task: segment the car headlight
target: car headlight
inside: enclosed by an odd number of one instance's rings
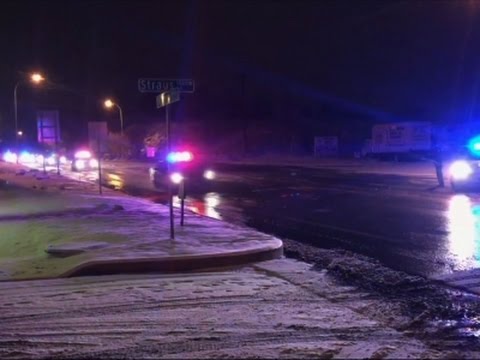
[[[98,160],[96,159],[90,159],[89,162],[89,166],[92,168],[97,168],[98,166]]]
[[[8,152],[4,153],[3,158],[5,162],[15,163],[17,160],[17,154],[13,153],[14,152],[6,151]]]
[[[473,170],[471,166],[465,161],[456,161],[451,165],[450,169],[450,173],[453,178],[457,180],[464,180],[466,179],[472,174]]]
[[[61,164],[66,164],[67,162],[67,158],[65,156],[61,156],[59,160]]]
[[[44,156],[40,154],[36,154],[38,155],[35,155],[35,161],[40,164],[43,164],[44,160]]]
[[[25,151],[20,154],[19,161],[21,163],[33,163],[35,160],[35,156],[32,154],[26,151]]]
[[[48,165],[52,166],[56,164],[56,161],[54,156],[51,156],[47,158],[46,161]]]
[[[84,169],[85,167],[85,161],[83,160],[76,160],[75,163],[75,167],[80,170]]]
[[[208,180],[212,180],[215,179],[216,175],[216,173],[212,170],[205,170],[203,174],[203,177]]]
[[[181,173],[175,172],[170,175],[170,179],[174,184],[178,184],[182,182],[184,179],[183,175]]]

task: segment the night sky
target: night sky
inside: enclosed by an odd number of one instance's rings
[[[127,124],[152,118],[158,114],[153,95],[139,94],[136,80],[141,77],[194,78],[198,84],[196,94],[185,96],[183,116],[205,116],[221,109],[235,107],[241,92],[242,75],[246,80],[245,89],[248,97],[250,86],[260,82],[264,88],[305,89],[305,94],[319,94],[380,111],[421,120],[442,121],[460,121],[479,118],[480,108],[476,95],[480,74],[480,2],[467,0],[429,1],[411,0],[405,1],[327,1],[208,0],[200,1],[2,1],[0,7],[0,113],[4,129],[10,125],[13,112],[13,87],[22,75],[32,70],[43,71],[51,82],[46,89],[34,90],[26,86],[19,90],[19,116],[27,119],[32,109],[39,107],[60,108],[63,117],[73,122],[108,119],[115,115],[102,109],[102,99],[110,95],[124,107]]]

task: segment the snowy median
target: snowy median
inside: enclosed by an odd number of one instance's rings
[[[23,172],[14,166],[0,163],[0,219],[2,227],[0,245],[0,280],[48,278],[91,273],[101,274],[106,273],[146,271],[181,271],[237,265],[242,263],[282,257],[282,242],[274,237],[241,227],[189,213],[185,214],[185,227],[179,227],[179,215],[176,210],[176,240],[169,240],[169,220],[167,207],[149,201],[128,196],[106,189],[103,196],[96,194],[93,186],[53,175],[44,176],[34,171]]]

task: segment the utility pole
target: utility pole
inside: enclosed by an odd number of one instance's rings
[[[246,115],[246,97],[245,90],[246,76],[243,72],[241,75],[241,99],[242,103],[241,110],[241,119],[243,126],[243,152],[245,156],[248,152],[248,134],[249,120]]]

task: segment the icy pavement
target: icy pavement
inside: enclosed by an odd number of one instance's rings
[[[122,275],[0,283],[0,358],[113,358],[341,358],[436,358],[450,355],[429,349],[425,344],[364,315],[358,310],[350,308],[347,304],[356,304],[357,308],[374,305],[365,295],[351,287],[335,285],[324,272],[313,272],[308,264],[286,259],[264,262],[235,271],[166,275]]]
[[[251,165],[274,166],[290,166],[336,170],[341,172],[354,173],[361,173],[384,174],[410,176],[430,177],[434,179],[435,175],[434,164],[430,161],[407,162],[380,161],[368,159],[343,159],[325,158],[303,157],[275,156],[264,156],[248,159],[230,160],[220,157],[216,159],[217,163]]]
[[[435,279],[448,285],[452,287],[461,289],[480,295],[480,269],[475,269],[463,271],[459,271],[449,274],[440,275],[435,277]]]
[[[176,232],[175,239],[170,241],[168,209],[163,205],[105,190],[105,196],[96,195],[94,190],[78,182],[71,182],[72,191],[65,190],[59,195],[60,185],[66,180],[52,175],[39,180],[37,172],[28,172],[20,175],[7,171],[9,167],[2,164],[0,176],[4,181],[0,187],[0,220],[2,227],[0,246],[0,280],[17,279],[29,279],[65,276],[92,271],[99,273],[129,272],[149,270],[178,271],[231,265],[281,256],[282,241],[273,237],[250,229],[203,217],[187,212],[184,227],[179,226],[179,211],[175,210]]]

